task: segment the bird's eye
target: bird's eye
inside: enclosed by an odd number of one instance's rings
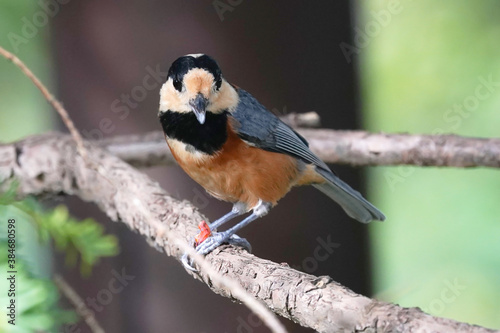
[[[221,86],[222,82],[222,79],[220,78],[218,78],[215,83],[215,86],[216,90],[219,90]]]
[[[176,90],[180,92],[182,91],[182,82],[179,80],[175,78],[173,80],[173,85]]]

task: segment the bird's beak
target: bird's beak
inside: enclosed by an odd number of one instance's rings
[[[208,104],[208,100],[200,93],[199,92],[195,98],[189,102],[191,108],[200,124],[204,124],[206,117],[206,108]]]

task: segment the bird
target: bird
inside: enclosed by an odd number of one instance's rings
[[[294,186],[311,185],[339,204],[350,217],[364,223],[375,220],[385,221],[384,214],[341,179],[318,157],[310,150],[307,140],[269,111],[248,92],[226,81],[217,62],[210,56],[201,53],[181,56],[170,65],[166,81],[161,87],[158,117],[171,153],[181,168],[210,194],[216,198],[233,204],[232,210],[209,225],[211,235],[196,246],[196,252],[205,256],[223,243],[234,243],[250,249],[249,243],[236,235],[239,230],[259,218],[265,216]],[[226,231],[216,232],[223,224],[248,212],[252,213]]]

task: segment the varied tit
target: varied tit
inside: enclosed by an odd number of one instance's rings
[[[216,198],[233,203],[232,211],[210,224],[210,229],[214,231],[223,224],[236,217],[252,211],[250,215],[226,231],[213,234],[196,247],[198,253],[207,254],[224,242],[232,242],[250,245],[234,234],[240,229],[256,219],[265,215],[293,186],[312,185],[339,204],[349,216],[364,223],[374,220],[384,221],[385,216],[359,193],[337,177],[320,158],[311,152],[305,139],[259,103],[254,97],[244,90],[232,85],[225,80],[217,63],[209,56],[202,54],[193,54],[181,57],[174,61],[169,69],[167,81],[160,90],[160,106],[158,115],[169,147],[174,157],[185,172]]]

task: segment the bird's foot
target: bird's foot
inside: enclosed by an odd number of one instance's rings
[[[221,232],[219,233],[214,233],[200,244],[196,247],[196,251],[200,254],[205,255],[211,252],[216,248],[224,243],[241,247],[245,248],[249,252],[251,252],[251,246],[249,242],[245,239],[240,237],[235,234],[231,234],[227,232]]]
[[[225,243],[237,246],[242,247],[249,252],[251,252],[251,246],[249,242],[245,239],[240,237],[235,234],[230,234],[229,232],[225,231],[226,232],[214,233],[203,241],[199,245],[193,241],[196,247],[196,252],[202,255],[205,255],[211,252],[216,248],[221,245]],[[193,262],[191,258],[186,254],[184,254],[181,261],[184,267],[192,271],[197,271],[193,266]]]

